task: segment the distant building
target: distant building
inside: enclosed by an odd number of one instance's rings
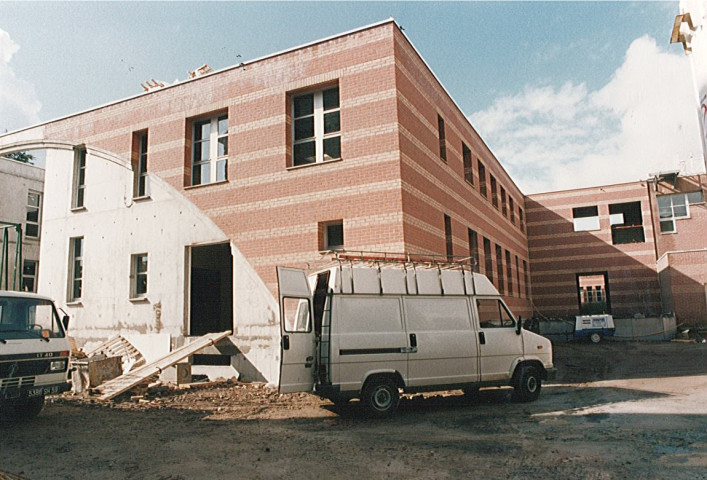
[[[0,289],[10,289],[36,292],[38,279],[44,175],[44,170],[35,166],[0,156]],[[17,249],[18,232],[22,232],[21,250]]]

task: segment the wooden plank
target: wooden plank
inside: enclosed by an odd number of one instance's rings
[[[165,369],[192,355],[203,348],[214,344],[220,340],[231,334],[231,331],[207,334],[190,343],[175,350],[153,362],[107,382],[98,388],[102,393],[99,400],[110,400],[133,387],[148,380],[151,377],[160,373]]]

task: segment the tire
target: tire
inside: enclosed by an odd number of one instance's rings
[[[392,416],[397,408],[400,398],[398,387],[394,380],[388,377],[377,377],[368,381],[362,393],[362,401],[372,416],[378,418],[384,418]]]
[[[539,396],[541,389],[541,377],[537,368],[529,365],[519,367],[519,368],[514,386],[514,400],[525,403],[535,401]]]
[[[592,343],[596,344],[600,342],[602,338],[601,334],[595,332],[595,333],[590,334],[589,339]]]
[[[14,409],[17,415],[23,418],[27,419],[31,419],[36,417],[40,413],[43,408],[44,404],[44,396],[28,399],[27,399],[25,403],[19,405],[15,405]]]

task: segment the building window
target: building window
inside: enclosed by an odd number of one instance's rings
[[[37,282],[38,262],[34,260],[23,260],[22,283],[22,291],[33,292],[37,292]]]
[[[505,252],[506,267],[507,283],[508,296],[513,296],[513,278],[512,269],[511,254],[507,249]]]
[[[292,165],[297,166],[334,160],[341,158],[341,136],[340,113],[339,88],[335,87],[295,96],[292,100],[293,142]]]
[[[659,213],[660,229],[661,233],[672,233],[676,232],[676,228],[675,219],[689,218],[689,205],[699,204],[705,202],[702,190],[693,192],[657,196],[657,201]]]
[[[515,210],[513,198],[509,195],[508,198],[509,206],[508,206],[510,214],[510,219],[511,223],[515,224]]]
[[[444,121],[440,115],[438,115],[438,124],[439,146],[439,151],[440,157],[443,161],[447,162],[446,145],[445,128]]]
[[[41,194],[39,193],[29,191],[27,198],[27,208],[25,228],[25,236],[29,238],[39,238],[40,230],[41,208]]]
[[[613,244],[640,243],[645,242],[644,230],[642,224],[642,215],[640,202],[627,202],[629,203],[613,204],[609,205],[609,210]]]
[[[344,239],[343,220],[333,221],[320,223],[320,250],[342,250],[344,247]]]
[[[595,272],[593,273],[587,273],[577,274],[578,299],[580,314],[586,315],[610,313],[610,307],[608,285],[608,276],[607,272]]]
[[[519,207],[518,211],[519,219],[519,226],[521,231],[525,231],[524,217],[524,213],[522,209]]]
[[[478,236],[477,232],[471,229],[468,229],[469,247],[469,252],[472,265],[472,272],[480,272],[480,266]]]
[[[82,297],[83,263],[83,237],[74,237],[70,239],[69,279],[69,288],[68,301],[79,301]]]
[[[479,187],[481,195],[486,198],[488,197],[487,188],[486,173],[485,166],[480,162],[482,161],[477,161],[478,172],[479,178]]]
[[[530,298],[530,281],[528,271],[527,261],[524,260],[522,261],[524,278],[525,290],[525,294],[526,298]]]
[[[472,155],[471,151],[466,144],[462,142],[462,151],[463,161],[464,177],[467,182],[472,185],[474,184],[473,177]]]
[[[133,173],[133,197],[137,198],[149,196],[149,178],[147,172],[147,163],[148,135],[145,131],[133,134],[133,159],[132,163]]]
[[[493,264],[492,259],[491,244],[490,240],[484,237],[483,240],[484,249],[485,265],[485,273],[488,279],[493,283]]]
[[[453,240],[452,233],[451,218],[445,214],[444,217],[445,242],[447,261],[453,261]]]
[[[191,182],[193,186],[223,181],[227,180],[228,142],[228,115],[222,115],[193,121],[192,134],[192,149]]]
[[[516,276],[517,285],[518,297],[522,296],[521,284],[520,271],[519,258],[516,254],[515,258],[515,262]]]
[[[141,298],[145,296],[147,292],[148,259],[148,256],[145,252],[141,254],[135,254],[131,256],[131,272],[130,277],[131,281],[130,298]]]
[[[574,232],[583,231],[599,230],[600,226],[597,206],[589,206],[587,207],[577,207],[572,209],[573,215]]]
[[[497,186],[497,182],[494,176],[490,175],[491,194],[491,198],[492,204],[494,207],[498,209],[499,205],[498,198]]]
[[[500,187],[501,199],[502,214],[507,217],[508,215],[508,209],[506,191],[504,187]]]
[[[85,185],[86,157],[87,153],[85,147],[76,147],[74,150],[74,169],[72,203],[72,208],[76,209],[85,207],[85,191],[86,183]]]
[[[497,269],[498,285],[498,289],[501,294],[504,294],[504,279],[503,258],[503,254],[502,249],[500,245],[495,246],[496,255]]]

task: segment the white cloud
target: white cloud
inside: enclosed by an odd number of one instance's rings
[[[560,86],[526,86],[523,92],[513,96],[498,98],[488,109],[471,114],[470,120],[523,191],[527,193],[631,181],[647,178],[649,173],[677,168],[690,174],[702,169],[702,158],[697,115],[689,63],[683,54],[668,53],[658,48],[654,39],[644,36],[634,41],[627,51],[624,61],[607,84],[598,90],[589,91],[585,84],[566,83]]]
[[[10,64],[12,57],[20,48],[4,30],[0,29],[0,133],[13,130],[39,122],[39,111],[42,105],[37,98],[36,93],[32,84],[16,76]]]

